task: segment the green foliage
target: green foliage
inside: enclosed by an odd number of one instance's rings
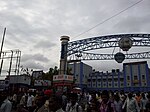
[[[53,75],[58,75],[59,70],[57,66],[53,67],[55,68],[49,68],[49,71],[43,74],[41,78],[44,80],[48,80],[52,81],[53,79]]]
[[[67,75],[73,75],[72,70],[72,68],[67,67]]]

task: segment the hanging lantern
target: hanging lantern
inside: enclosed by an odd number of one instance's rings
[[[124,61],[125,57],[125,55],[123,53],[119,52],[114,55],[115,60],[119,63],[122,63]]]
[[[127,51],[132,47],[133,43],[134,42],[130,39],[132,38],[126,37],[124,37],[120,39],[119,42],[119,46],[123,51]]]

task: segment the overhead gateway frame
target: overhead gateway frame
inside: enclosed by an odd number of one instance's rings
[[[150,47],[150,34],[120,34],[116,35],[110,35],[95,37],[85,39],[69,42],[68,41],[67,54],[67,59],[68,61],[81,60],[114,60],[114,54],[102,54],[88,53],[87,51],[95,50],[98,49],[102,49],[115,47],[119,47],[119,41],[121,38],[128,37],[132,40],[133,44],[132,47]],[[150,59],[150,51],[146,51],[148,52],[133,53],[129,54],[125,54],[125,59]]]

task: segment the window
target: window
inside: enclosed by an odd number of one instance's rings
[[[134,80],[138,80],[138,77],[136,76],[134,76]]]
[[[106,79],[103,79],[103,82],[106,82]]]
[[[93,79],[93,82],[97,81],[95,80],[97,79]]]
[[[110,86],[112,86],[110,82],[109,85]]]
[[[145,75],[142,75],[142,79],[145,79]]]
[[[118,82],[118,78],[116,78],[115,77],[114,82]]]
[[[127,80],[130,80],[130,76],[127,76]]]
[[[121,79],[119,80],[123,82],[123,78],[119,78]]]
[[[124,86],[123,82],[122,84],[121,82],[121,86]]]
[[[98,82],[102,81],[100,80],[102,79],[98,79]]]
[[[108,79],[108,82],[111,82],[112,80],[113,79]]]
[[[115,82],[115,86],[118,86],[117,82],[116,84]]]
[[[88,82],[92,81],[90,80],[92,79],[88,79]]]

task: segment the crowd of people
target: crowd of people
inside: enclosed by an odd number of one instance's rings
[[[135,93],[130,92],[126,93],[122,92],[114,92],[105,90],[101,92],[100,91],[98,92],[92,91],[88,93],[86,92],[78,93],[68,92],[70,93],[64,92],[61,94],[57,94],[55,93],[51,90],[47,90],[43,91],[32,91],[17,93],[13,93],[13,94],[6,91],[3,91],[0,95],[0,112],[150,112],[150,93],[139,92]]]

